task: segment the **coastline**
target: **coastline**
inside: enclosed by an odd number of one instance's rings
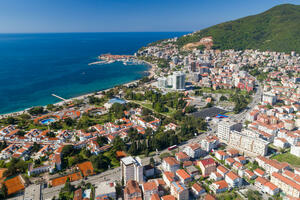
[[[144,76],[143,76],[139,79],[127,82],[127,83],[122,84],[120,85],[127,86],[137,83],[139,81],[144,77],[149,77],[149,78],[154,76],[155,72],[154,72],[157,66],[154,64],[143,60],[139,60],[137,61],[141,61],[143,64],[148,66],[149,68],[145,72],[149,73],[148,75]],[[36,107],[34,106],[32,107],[26,108],[20,111],[10,112],[11,113],[0,114],[0,119],[6,118],[9,117],[14,117],[18,116],[22,114],[26,114],[28,110],[34,107]],[[85,99],[90,96],[94,95],[95,92],[89,92],[89,93],[77,96],[67,99],[67,101],[79,100]],[[96,93],[102,92],[105,91],[105,92],[110,90],[116,87],[116,86],[105,89],[96,91]],[[58,106],[60,105],[63,105],[66,101],[60,101],[52,104]],[[37,106],[41,106],[45,108],[46,108],[47,105],[37,105]]]

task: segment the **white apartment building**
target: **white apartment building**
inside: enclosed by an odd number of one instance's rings
[[[160,88],[166,88],[168,85],[168,81],[166,77],[159,77],[157,80],[157,87]]]
[[[299,145],[295,145],[291,146],[291,148],[290,153],[298,157],[300,157],[300,145],[298,144]]]
[[[179,182],[172,182],[171,184],[170,191],[171,195],[173,195],[176,199],[181,200],[189,200],[189,191],[184,184],[178,181]]]
[[[173,73],[172,78],[172,88],[176,90],[184,90],[185,88],[185,73],[184,73],[180,71],[177,71]]]
[[[141,161],[139,157],[133,158],[132,156],[128,156],[128,157],[123,158],[120,160],[121,170],[121,174],[124,181],[124,186],[130,180],[134,180],[140,183],[143,183],[144,181],[143,171],[143,167],[141,163]]]
[[[218,124],[218,126],[217,135],[220,140],[227,142],[229,141],[229,136],[231,131],[233,130],[240,131],[242,127],[242,125],[238,123],[236,123],[226,120],[225,120]]]
[[[261,155],[263,156],[267,154],[268,144],[268,142],[262,139],[245,135],[241,132],[235,131],[231,131],[230,135],[229,136],[229,142],[228,142],[230,146],[233,146],[245,152],[245,153],[249,153],[257,155]]]
[[[263,102],[269,103],[270,105],[274,105],[275,104],[277,100],[277,96],[275,94],[268,92],[266,93],[264,93],[263,96]]]
[[[300,198],[300,185],[294,181],[286,177],[281,174],[274,172],[271,177],[271,182],[282,190],[286,195],[296,198]]]

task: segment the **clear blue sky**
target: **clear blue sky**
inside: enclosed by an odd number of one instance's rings
[[[219,23],[262,12],[276,5],[286,3],[300,4],[300,0],[199,0],[0,0],[0,33],[57,32],[98,32],[165,31],[192,31],[197,30]]]

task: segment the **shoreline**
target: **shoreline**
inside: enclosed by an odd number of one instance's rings
[[[139,79],[130,81],[126,83],[121,84],[121,85],[126,86],[137,83],[139,81],[144,77],[149,77],[149,78],[154,76],[154,70],[156,69],[156,65],[152,63],[142,60],[137,59],[143,63],[143,65],[146,65],[150,68],[145,71],[146,72],[150,74],[143,76],[140,78]],[[67,99],[67,101],[60,101],[52,104],[56,106],[62,105],[67,102],[75,100],[79,100],[87,98],[89,96],[91,96],[95,94],[93,93],[97,93],[105,91],[105,92],[110,90],[116,87],[117,86],[114,86],[109,88],[96,91],[87,93],[82,95],[77,96]],[[33,107],[26,108],[20,111],[17,111],[8,113],[0,114],[0,119],[6,118],[9,117],[14,117],[18,116],[22,114],[26,114],[28,110],[36,106],[31,106]],[[37,106],[41,106],[45,108],[46,108],[47,105],[37,105]],[[119,85],[118,83],[117,85]]]

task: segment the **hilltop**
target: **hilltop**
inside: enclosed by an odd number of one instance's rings
[[[300,53],[300,5],[287,4],[283,4],[274,7],[262,13],[223,23],[195,32],[186,36],[181,37],[176,41],[180,48],[190,43],[194,44],[200,41],[203,37],[207,37],[211,36],[213,39],[213,49],[222,49],[220,50],[229,49],[241,50],[248,49],[255,49],[276,51],[285,52],[295,51]]]

